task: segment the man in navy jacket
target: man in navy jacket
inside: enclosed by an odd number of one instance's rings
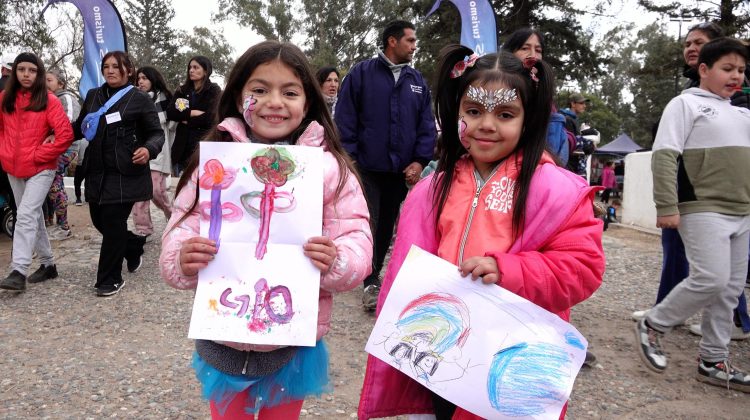
[[[370,311],[375,308],[379,291],[379,275],[389,246],[400,205],[407,193],[407,185],[416,183],[424,166],[432,159],[436,136],[435,121],[431,106],[431,97],[428,86],[419,72],[408,65],[416,49],[415,25],[405,21],[393,21],[387,25],[382,34],[383,49],[378,52],[378,57],[360,62],[354,65],[343,82],[336,107],[335,118],[345,149],[356,162],[363,181],[374,234],[373,271],[364,282],[363,306]]]

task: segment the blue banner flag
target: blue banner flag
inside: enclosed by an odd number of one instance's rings
[[[82,15],[84,26],[84,35],[83,39],[84,49],[84,57],[81,81],[79,87],[79,92],[83,98],[90,89],[100,86],[105,82],[101,72],[101,59],[108,51],[126,51],[126,39],[124,27],[119,13],[110,0],[48,0],[48,3],[42,13],[52,4],[65,2],[74,4]]]
[[[461,44],[472,49],[476,54],[483,55],[489,53],[493,53],[497,51],[497,34],[494,11],[489,0],[448,0],[456,6],[459,11],[462,20],[461,31]],[[441,4],[442,0],[437,0],[430,11],[426,14],[425,19],[435,12]]]

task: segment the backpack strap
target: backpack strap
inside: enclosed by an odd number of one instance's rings
[[[97,112],[100,116],[101,115],[106,112],[118,101],[127,93],[135,87],[133,85],[129,85],[119,91],[108,100]]]

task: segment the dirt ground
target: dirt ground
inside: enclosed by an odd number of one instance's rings
[[[170,289],[158,276],[159,239],[147,244],[144,268],[127,276],[124,291],[110,299],[96,298],[92,290],[98,246],[85,207],[70,207],[76,237],[56,245],[60,278],[30,287],[24,295],[0,294],[0,419],[48,418],[53,419],[105,418],[204,419],[210,415],[189,365],[193,347],[186,334],[192,305],[192,293]],[[644,368],[635,352],[631,311],[650,307],[656,295],[661,255],[659,237],[614,226],[603,236],[608,265],[603,285],[592,298],[573,309],[573,323],[586,336],[599,363],[593,368],[584,368],[578,376],[570,402],[568,419],[619,418],[705,418],[750,419],[750,395],[702,384],[694,379],[698,338],[689,334],[686,327],[677,328],[665,341],[671,367],[661,376]],[[355,417],[367,355],[362,351],[375,317],[361,309],[361,288],[335,297],[332,333],[326,338],[331,352],[331,377],[336,390],[330,395],[306,401],[302,417],[342,419]],[[750,368],[750,341],[731,342],[732,359],[741,367]],[[0,238],[0,263],[7,267],[10,240]]]

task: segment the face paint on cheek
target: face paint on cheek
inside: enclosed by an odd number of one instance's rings
[[[251,117],[257,103],[257,101],[251,94],[244,99],[243,104],[243,117],[248,126],[252,128],[254,124]]]
[[[496,106],[512,102],[518,98],[516,89],[509,89],[487,90],[482,87],[469,86],[467,93],[467,97],[471,100],[483,105],[488,112],[492,112]]]
[[[458,137],[460,142],[467,150],[471,147],[469,143],[464,141],[465,134],[467,127],[467,123],[465,122],[463,117],[460,117],[459,121],[458,122]]]

